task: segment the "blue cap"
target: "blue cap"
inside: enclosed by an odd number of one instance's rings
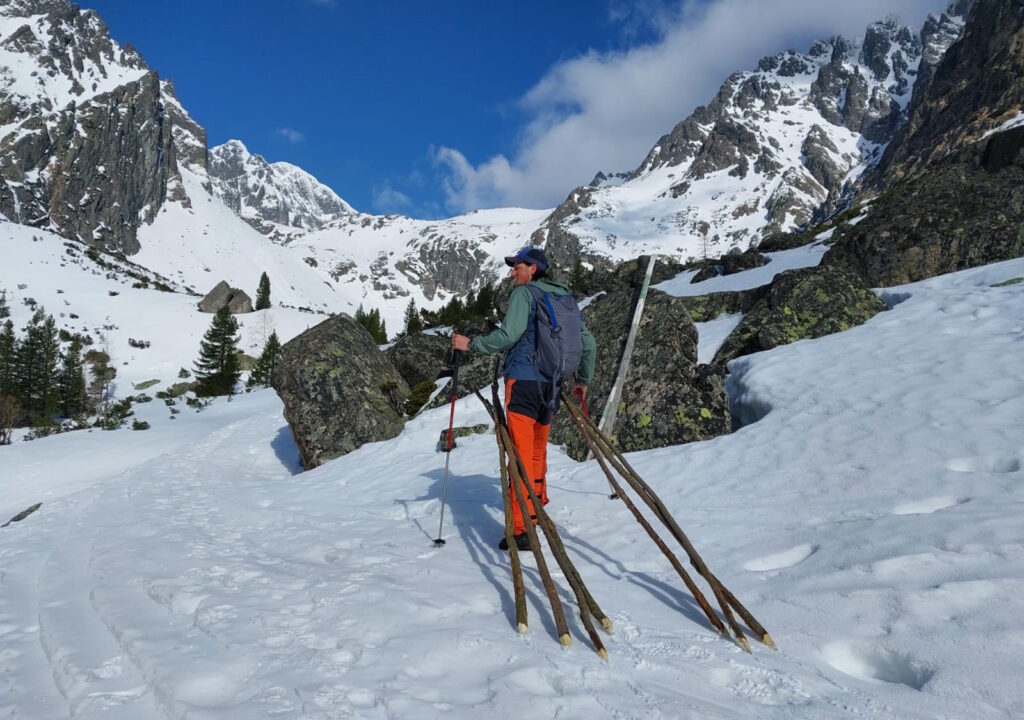
[[[542,249],[527,246],[521,249],[516,255],[510,256],[503,258],[508,266],[513,266],[517,263],[521,262],[537,266],[538,270],[542,271],[546,271],[548,264],[546,255]]]

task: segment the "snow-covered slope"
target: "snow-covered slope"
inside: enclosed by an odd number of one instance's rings
[[[1019,361],[1024,335],[1024,260],[1014,260],[885,291],[893,309],[848,332],[780,347],[733,363],[732,385],[743,429],[712,441],[633,454],[629,462],[653,485],[713,570],[770,630],[779,651],[756,645],[751,656],[710,630],[682,583],[621,505],[607,500],[607,483],[595,463],[576,464],[552,448],[549,510],[594,597],[615,623],[607,665],[593,652],[575,614],[575,602],[557,574],[574,644],[561,648],[532,558],[525,559],[530,632],[517,636],[507,556],[494,548],[502,530],[497,455],[491,434],[462,439],[451,457],[443,549],[436,550],[444,456],[434,450],[438,433],[448,422],[447,408],[425,413],[393,441],[375,444],[303,474],[274,393],[254,392],[171,421],[157,402],[136,408],[154,426],[147,432],[74,433],[0,448],[0,521],[40,501],[38,512],[0,531],[0,718],[306,718],[567,717],[871,720],[1004,719],[1024,713],[1022,685],[1024,566],[1020,520],[1024,474],[1024,366]],[[486,421],[475,398],[455,404],[459,425]]]
[[[163,389],[178,381],[179,369],[191,370],[198,353],[200,340],[209,326],[213,316],[198,311],[199,297],[186,291],[194,277],[209,278],[214,274],[200,271],[157,277],[141,265],[102,256],[103,267],[88,257],[81,246],[46,231],[0,222],[0,243],[4,248],[4,262],[0,263],[0,290],[4,290],[16,333],[27,323],[35,307],[41,307],[55,319],[58,329],[91,337],[96,348],[106,348],[118,373],[112,392],[118,399],[136,394],[133,385],[154,380],[160,381],[153,391]],[[322,320],[323,316],[278,304],[272,309],[236,316],[240,324],[240,349],[257,357],[272,330],[284,341]],[[272,284],[272,295],[295,299],[305,296]],[[253,264],[251,278],[242,287],[254,295],[259,276]],[[132,347],[130,340],[149,342],[148,348]],[[153,253],[160,252],[161,244],[155,240]],[[159,282],[174,292],[156,289]],[[274,278],[287,277],[275,270]],[[173,251],[174,237],[167,240]]]
[[[148,70],[138,53],[129,48],[123,48],[110,38],[104,23],[95,11],[86,10],[81,13],[67,13],[68,3],[58,0],[43,3],[39,0],[10,0],[0,18],[0,87],[8,115],[15,108],[24,110],[37,103],[49,110],[65,107],[71,101],[80,102],[140,79]],[[0,127],[0,137],[5,133],[6,128]],[[51,72],[39,72],[41,67]]]

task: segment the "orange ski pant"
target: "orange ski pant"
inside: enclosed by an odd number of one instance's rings
[[[547,444],[550,428],[550,422],[543,424],[527,415],[509,410],[509,406],[512,395],[512,387],[516,379],[506,380],[505,396],[506,400],[506,417],[511,437],[527,471],[528,481],[532,482],[536,495],[545,506],[549,501],[546,491],[546,462]],[[525,533],[525,520],[522,508],[516,498],[515,491],[512,487],[512,474],[509,470],[510,496],[513,518],[513,530],[515,534]],[[534,526],[538,523],[527,488],[521,488],[527,507],[527,512]]]

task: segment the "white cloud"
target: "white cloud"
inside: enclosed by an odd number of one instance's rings
[[[280,128],[275,131],[275,135],[283,138],[289,142],[294,143],[300,143],[304,141],[304,135],[299,131],[289,128]]]
[[[373,188],[373,206],[375,211],[385,213],[399,212],[411,208],[413,204],[409,196],[393,188],[389,185],[382,186]]]
[[[946,7],[944,0],[777,0],[768,3],[763,0],[682,0],[673,13],[656,16],[659,41],[622,52],[593,52],[556,64],[518,102],[527,117],[513,156],[497,155],[475,166],[456,148],[442,147],[433,156],[441,171],[448,209],[455,212],[491,206],[553,207],[578,185],[588,182],[599,171],[617,172],[636,168],[657,140],[697,106],[709,102],[723,81],[734,71],[754,68],[759,58],[792,47],[805,51],[813,40],[839,34],[852,38],[862,34],[868,23],[895,14],[913,28],[919,28],[928,12],[939,13]]]

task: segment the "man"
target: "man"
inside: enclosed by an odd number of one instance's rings
[[[504,258],[515,286],[510,297],[507,311],[500,327],[489,334],[472,338],[456,333],[451,337],[454,350],[491,354],[507,351],[504,364],[506,416],[513,441],[522,459],[537,496],[545,506],[549,502],[546,491],[547,443],[554,405],[549,399],[558,395],[559,387],[552,387],[552,378],[539,373],[534,363],[537,330],[536,313],[548,311],[538,307],[534,295],[526,286],[533,285],[551,297],[560,297],[571,294],[567,287],[547,279],[548,262],[544,250],[526,246],[515,255]],[[594,373],[596,343],[591,333],[582,325],[582,352],[579,367],[576,372],[573,393],[582,400]],[[513,491],[511,497],[515,542],[520,550],[530,549],[524,515]],[[524,487],[528,515],[535,526],[538,521]],[[499,544],[500,549],[507,550],[507,541],[503,538]]]

